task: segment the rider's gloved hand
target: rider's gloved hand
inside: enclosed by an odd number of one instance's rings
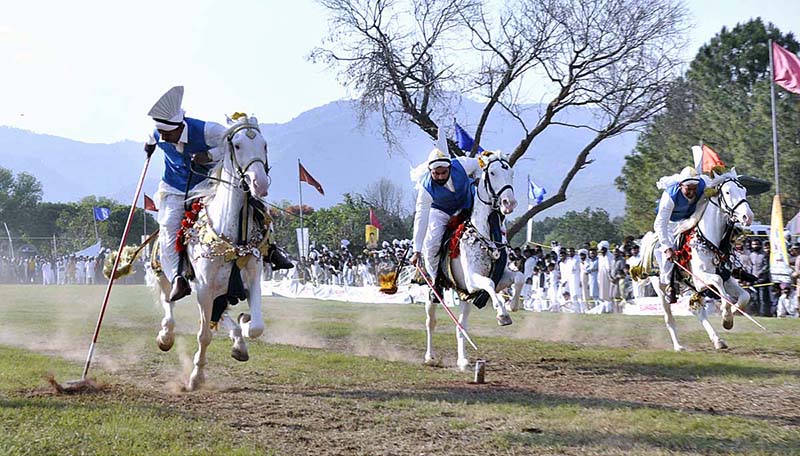
[[[156,148],[156,141],[153,135],[151,134],[150,134],[144,146],[144,151],[145,151],[148,158],[152,155]]]

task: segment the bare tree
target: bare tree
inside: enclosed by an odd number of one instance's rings
[[[368,185],[362,197],[367,204],[375,209],[379,209],[387,214],[401,218],[405,217],[408,213],[408,208],[406,204],[406,194],[402,187],[398,185],[393,181],[387,178],[381,178],[381,179]]]
[[[509,238],[519,231],[530,217],[566,199],[566,191],[578,172],[593,161],[588,156],[601,141],[637,128],[663,108],[668,89],[676,74],[681,50],[685,42],[686,10],[680,0],[508,0],[500,11],[489,11],[478,0],[319,0],[331,13],[332,32],[326,47],[316,48],[310,56],[338,69],[342,82],[358,93],[363,115],[378,110],[384,119],[384,136],[390,144],[396,144],[391,127],[409,120],[435,139],[439,127],[433,120],[435,108],[445,112],[453,93],[470,93],[486,100],[475,130],[474,156],[491,113],[499,107],[518,121],[524,133],[510,158],[512,165],[525,155],[536,137],[553,124],[591,130],[595,135],[577,154],[572,167],[565,173],[558,191],[527,212],[509,227]],[[593,113],[592,122],[576,123],[570,119],[577,108]],[[534,91],[545,103],[538,105],[524,104]]]

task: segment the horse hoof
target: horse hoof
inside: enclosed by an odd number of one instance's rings
[[[728,345],[726,343],[723,339],[718,339],[714,341],[714,345],[715,349],[719,350],[723,350],[728,349]]]
[[[457,365],[458,369],[462,372],[466,372],[469,370],[470,364],[468,360],[464,359],[465,360],[458,360]]]
[[[160,350],[165,352],[170,351],[174,343],[174,337],[170,337],[163,341],[161,336],[157,336],[157,343]]]
[[[731,317],[723,317],[722,324],[723,328],[726,330],[731,330],[734,326],[734,320],[732,315],[729,316]]]
[[[677,352],[681,352],[685,351],[685,347],[684,347],[680,345],[676,345],[678,346],[674,346],[674,351]]]
[[[250,314],[244,313],[240,313],[238,317],[238,322],[241,326],[241,324],[250,322],[251,318]]]
[[[434,358],[426,358],[424,362],[425,366],[436,367],[440,367],[442,366],[442,362],[440,359]]]
[[[497,316],[498,325],[501,326],[507,326],[512,324],[513,323],[511,317],[507,315],[500,315],[502,316]]]
[[[234,348],[231,353],[231,356],[238,361],[243,362],[248,361],[249,359],[249,355],[247,351],[242,350]]]

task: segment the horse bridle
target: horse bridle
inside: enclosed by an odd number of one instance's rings
[[[510,163],[503,158],[493,157],[486,164],[483,170],[483,175],[482,179],[485,188],[492,200],[488,202],[480,198],[480,193],[477,194],[478,199],[483,203],[491,206],[492,209],[499,210],[499,199],[501,194],[505,191],[509,189],[513,192],[513,185],[507,184],[496,191],[495,190],[491,182],[489,171],[490,166],[494,163],[499,162],[504,169],[507,169],[511,167]]]
[[[250,166],[256,163],[262,163],[266,173],[268,186],[270,185],[271,179],[269,174],[270,168],[266,160],[259,158],[255,158],[249,162],[243,167],[239,164],[235,154],[235,147],[233,143],[233,137],[239,132],[243,130],[248,130],[245,134],[252,140],[255,136],[254,131],[260,133],[260,128],[253,124],[245,123],[236,127],[227,133],[224,140],[227,144],[231,161],[235,167],[238,175],[238,184],[216,177],[212,176],[196,171],[190,162],[190,171],[194,174],[202,176],[212,180],[249,191],[248,186],[246,182],[245,175]]]
[[[722,187],[728,182],[732,182],[746,191],[746,189],[736,178],[727,178],[716,186],[717,190],[717,198],[719,202],[715,203],[710,197],[708,201],[718,207],[729,219],[736,221],[737,217],[735,211],[741,205],[746,203],[749,204],[745,197],[734,205],[729,204],[726,200],[722,191]]]
[[[234,128],[227,134],[225,139],[228,145],[231,160],[235,167],[239,178],[240,187],[247,189],[245,175],[250,166],[256,163],[262,164],[266,173],[267,179],[267,184],[269,187],[270,181],[269,173],[270,169],[266,160],[259,158],[255,158],[250,161],[243,167],[238,163],[236,158],[235,149],[233,142],[233,138],[239,131],[247,130],[245,134],[251,139],[255,138],[256,133],[260,134],[260,128],[256,125],[248,123],[244,123]]]

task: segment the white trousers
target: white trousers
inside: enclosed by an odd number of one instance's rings
[[[670,280],[670,276],[674,267],[673,262],[666,260],[665,250],[659,248],[654,250],[654,255],[659,266],[659,273],[660,283],[664,285],[669,284]]]
[[[179,268],[180,256],[175,247],[177,236],[177,232],[184,217],[184,195],[170,194],[161,195],[158,216],[158,221],[160,229],[159,236],[160,257],[162,268],[166,277],[171,281],[175,278]]]
[[[422,254],[425,261],[426,269],[430,278],[435,280],[439,267],[440,258],[438,253],[446,226],[451,216],[439,209],[431,208],[429,214],[427,230],[423,241]]]

